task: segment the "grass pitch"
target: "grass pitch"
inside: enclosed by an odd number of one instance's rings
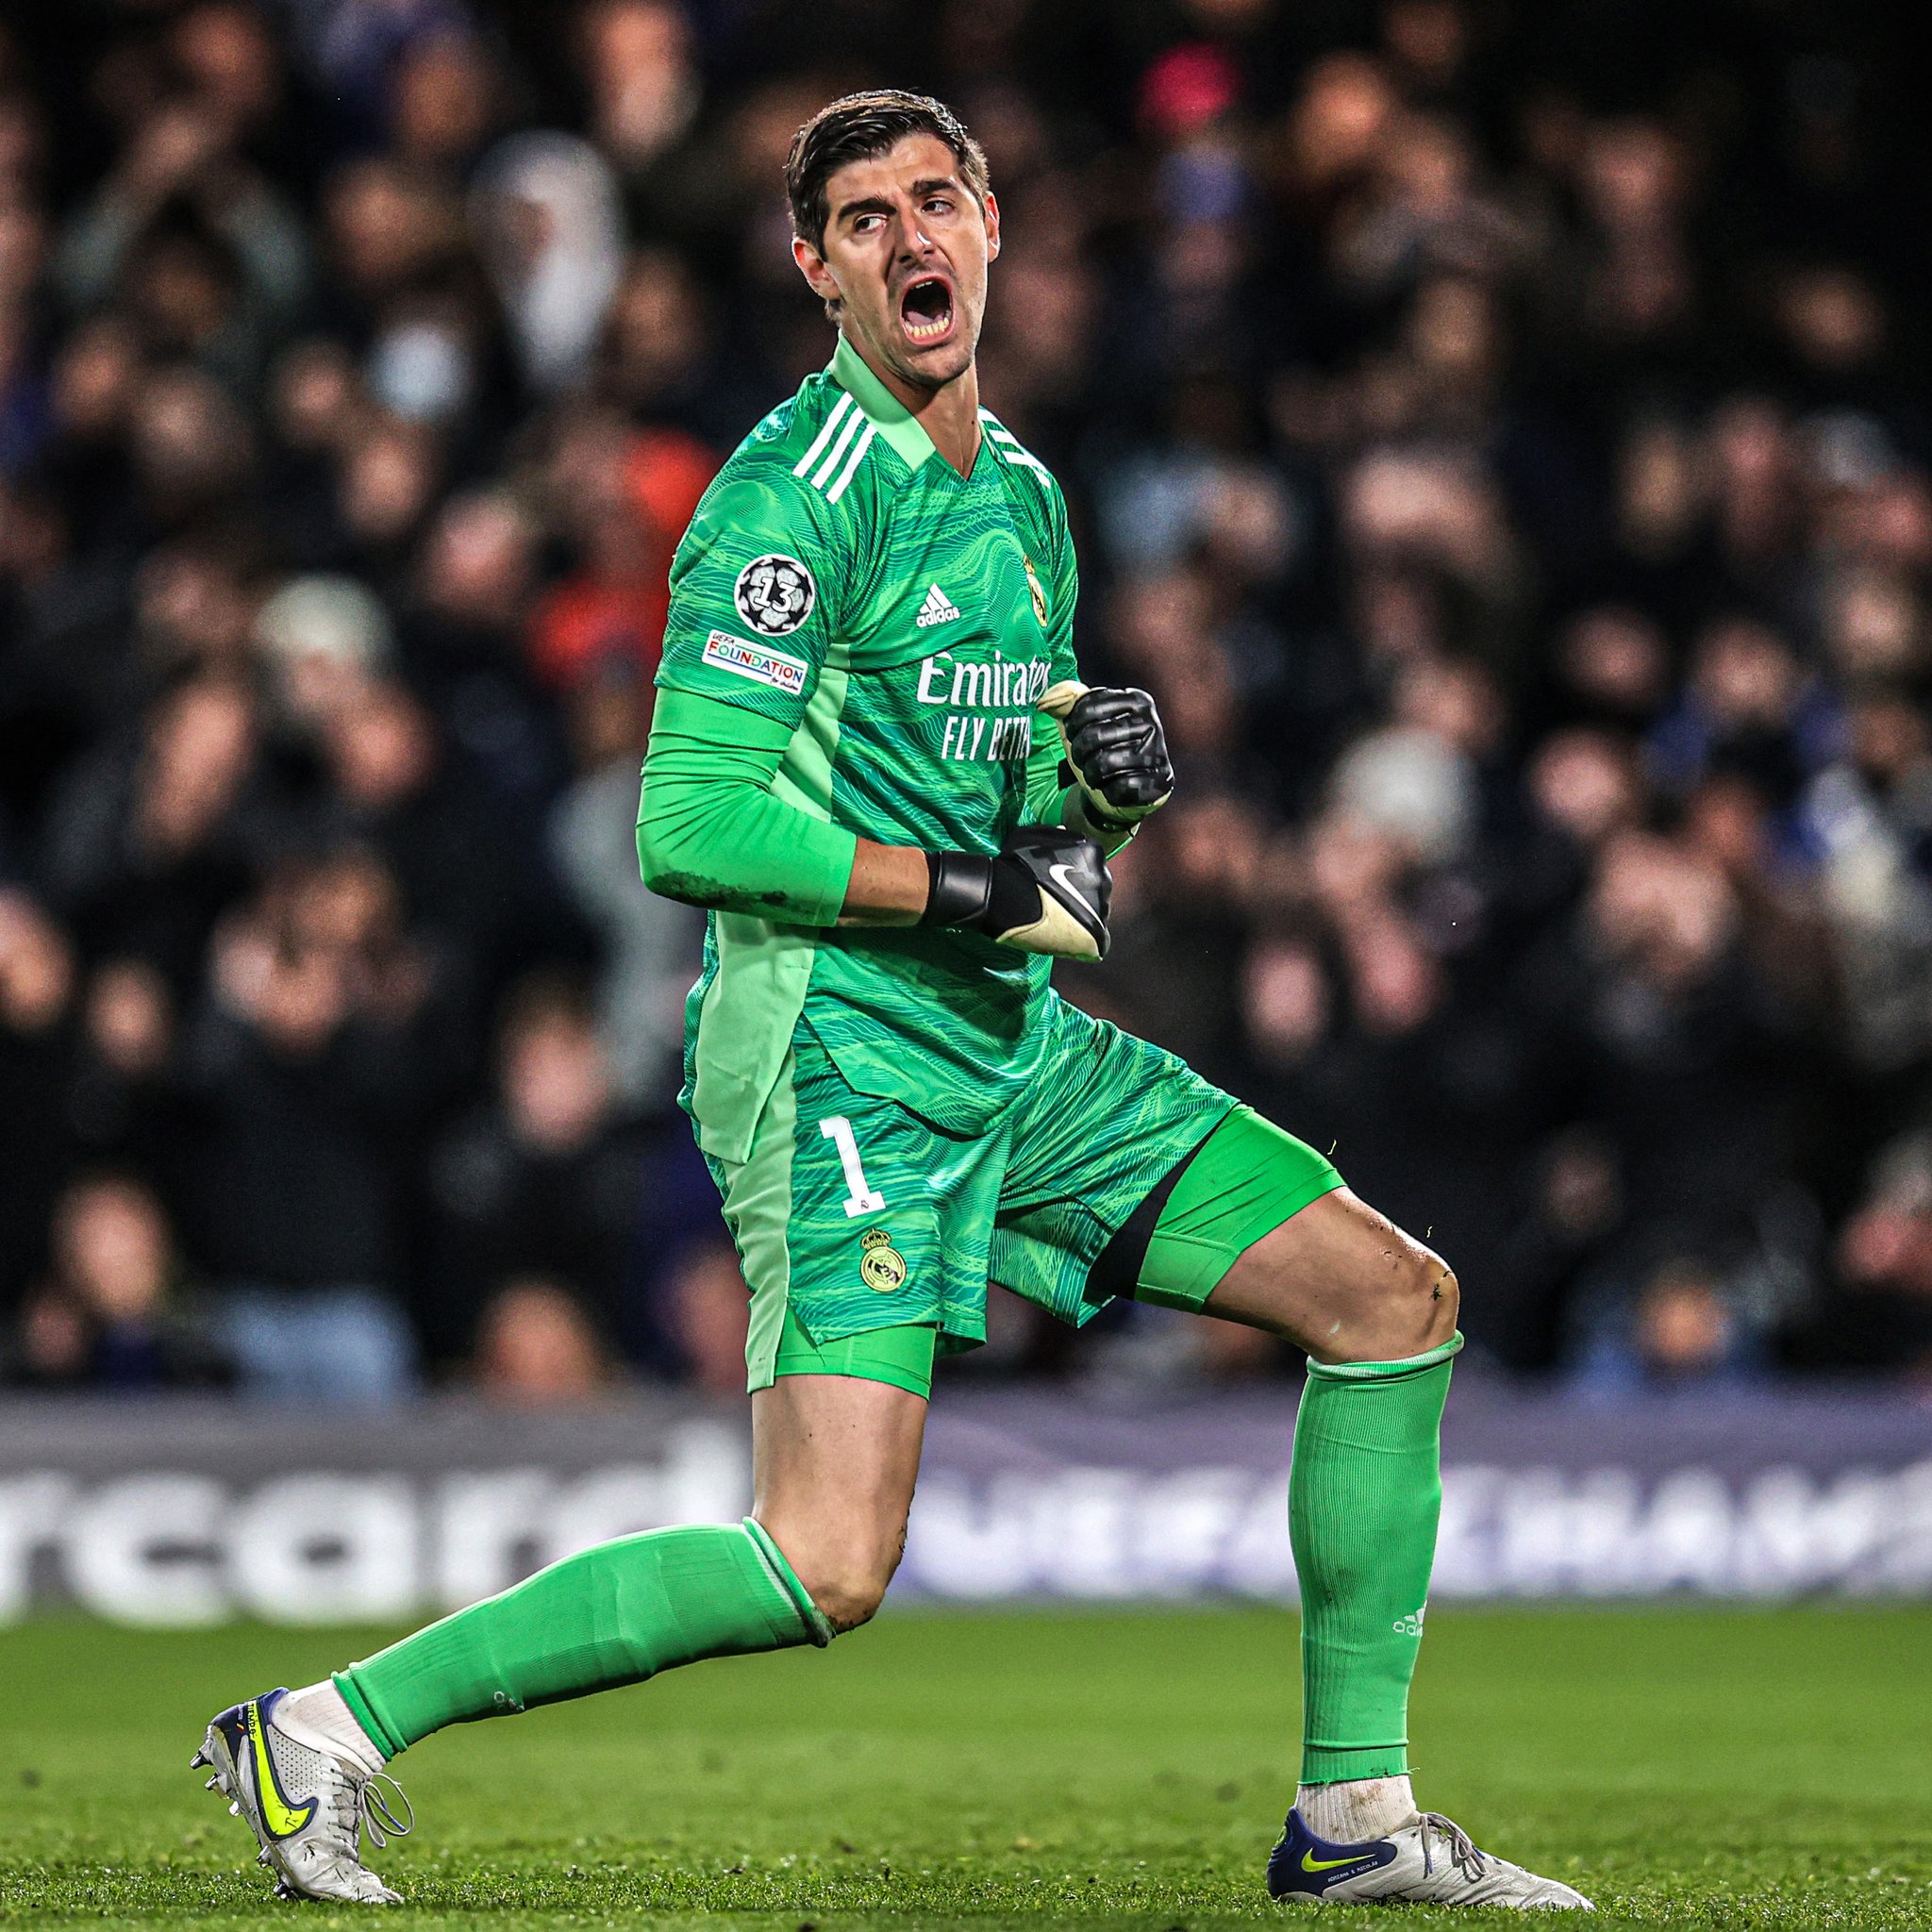
[[[1296,1726],[1293,1622],[1278,1612],[1177,1611],[893,1616],[831,1649],[705,1665],[632,1690],[436,1737],[398,1766],[418,1811],[418,1834],[372,1860],[408,1896],[404,1921],[428,1926],[705,1926],[817,1932],[1092,1922],[1166,1932],[1274,1919],[1259,1875],[1291,1788]],[[1421,1793],[1501,1852],[1576,1882],[1597,1898],[1601,1926],[1932,1928],[1932,1609],[1491,1612],[1448,1607],[1431,1618],[1413,1720]],[[274,1903],[246,1832],[186,1767],[208,1714],[242,1693],[311,1678],[379,1641],[376,1632],[145,1634],[57,1622],[0,1633],[0,1921],[184,1926],[294,1917],[315,1928],[368,1916]],[[1374,1910],[1328,1919],[1389,1928],[1469,1923],[1469,1914]]]

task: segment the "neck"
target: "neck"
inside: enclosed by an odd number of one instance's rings
[[[847,341],[877,380],[913,415],[931,440],[940,456],[962,476],[969,475],[976,458],[981,437],[978,410],[976,358],[956,377],[935,388],[910,383],[885,366],[866,343],[855,336],[847,336]]]

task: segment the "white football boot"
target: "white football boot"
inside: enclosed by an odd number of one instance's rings
[[[1379,1839],[1350,1844],[1330,1842],[1312,1834],[1296,1809],[1288,1814],[1283,1837],[1268,1859],[1267,1885],[1274,1899],[1322,1904],[1410,1903],[1542,1909],[1595,1909],[1589,1899],[1566,1884],[1541,1876],[1478,1849],[1462,1830],[1442,1815],[1425,1811]]]
[[[360,1862],[363,1832],[378,1847],[410,1830],[413,1821],[407,1798],[392,1779],[346,1759],[327,1740],[289,1717],[281,1709],[289,1692],[279,1689],[223,1711],[212,1720],[192,1765],[212,1767],[208,1788],[228,1798],[230,1812],[246,1820],[260,1844],[258,1861],[276,1873],[278,1895],[375,1905],[400,1903],[400,1896]],[[393,1807],[399,1802],[405,1816],[399,1820]]]

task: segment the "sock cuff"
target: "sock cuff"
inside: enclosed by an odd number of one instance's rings
[[[1464,1338],[1459,1329],[1444,1343],[1413,1357],[1387,1362],[1360,1362],[1324,1364],[1310,1358],[1307,1364],[1307,1374],[1313,1378],[1347,1382],[1391,1379],[1424,1373],[1450,1361],[1464,1346]]]
[[[386,1724],[355,1678],[354,1673],[358,1666],[352,1664],[342,1671],[333,1674],[331,1680],[341,1696],[351,1714],[385,1759],[394,1758],[406,1748],[406,1743]]]
[[[1304,1741],[1298,1785],[1316,1786],[1358,1782],[1366,1779],[1409,1775],[1410,1770],[1406,1740],[1376,1744],[1348,1745]]]
[[[826,1647],[837,1632],[811,1598],[769,1533],[753,1517],[744,1518],[741,1525],[773,1582],[780,1589],[806,1628],[809,1641],[817,1647]]]

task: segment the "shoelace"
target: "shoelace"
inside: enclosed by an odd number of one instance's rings
[[[1471,1878],[1480,1878],[1485,1873],[1489,1859],[1475,1845],[1465,1831],[1442,1814],[1424,1812],[1420,1814],[1421,1840],[1425,1874],[1433,1874],[1433,1861],[1430,1847],[1432,1831],[1447,1841],[1453,1866]]]
[[[373,1843],[379,1849],[391,1839],[408,1835],[413,1828],[413,1807],[400,1785],[386,1773],[376,1773],[364,1779],[360,1794],[361,1821]],[[389,1796],[377,1785],[385,1786],[407,1816],[399,1819]]]
[[[341,1782],[328,1793],[329,1849],[351,1862],[359,1863],[361,1835],[365,1830],[372,1844],[379,1849],[392,1839],[408,1835],[413,1827],[413,1807],[399,1784],[386,1773],[359,1774],[343,1768]],[[396,1804],[400,1805],[404,1817],[396,1816]]]

